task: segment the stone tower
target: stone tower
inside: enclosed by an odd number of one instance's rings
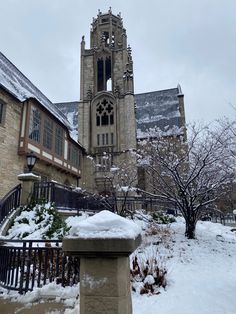
[[[85,45],[84,37],[82,37],[81,48],[81,72],[80,91],[79,118],[79,140],[89,154],[95,158],[97,166],[93,176],[97,191],[101,192],[105,189],[103,185],[104,171],[110,171],[109,166],[130,159],[130,150],[136,149],[136,124],[134,102],[133,69],[133,64],[131,52],[131,48],[127,46],[127,37],[120,14],[114,16],[110,8],[109,12],[104,14],[99,11],[97,18],[94,18],[91,25],[90,40],[90,48],[86,50]],[[110,165],[108,165],[103,157],[105,153],[112,157],[109,160]]]

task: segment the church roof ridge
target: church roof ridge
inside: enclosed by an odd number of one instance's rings
[[[133,94],[136,96],[137,95],[149,94],[154,93],[152,94],[156,93],[165,92],[172,91],[176,90],[178,94],[178,87],[174,87],[172,88],[171,88],[160,90],[145,92],[137,93]]]

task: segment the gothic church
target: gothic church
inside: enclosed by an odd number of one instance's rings
[[[104,192],[104,171],[108,171],[111,164],[118,164],[125,161],[133,163],[132,173],[136,173],[135,157],[130,152],[136,149],[138,141],[146,137],[148,129],[156,126],[161,128],[177,126],[185,127],[184,98],[180,86],[170,89],[139,94],[134,94],[134,79],[132,53],[131,49],[127,44],[127,36],[120,14],[114,15],[110,10],[105,14],[99,12],[97,18],[93,19],[90,37],[90,48],[86,50],[84,36],[81,43],[80,101],[53,104],[2,54],[0,54],[0,162],[1,177],[6,180],[0,187],[0,198],[12,187],[17,184],[17,175],[25,171],[25,155],[31,150],[39,157],[34,171],[46,180],[55,180],[60,183],[83,187],[91,191]],[[104,153],[112,156],[108,164],[104,163]],[[95,170],[88,156],[92,156],[96,163]],[[9,160],[13,165],[13,171],[9,167]]]

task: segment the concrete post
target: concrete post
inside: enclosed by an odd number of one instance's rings
[[[21,205],[27,205],[29,202],[31,198],[33,191],[33,183],[41,180],[41,177],[33,174],[34,173],[24,173],[26,174],[22,174],[18,175],[18,180],[22,181],[22,185],[21,200]]]
[[[135,239],[107,238],[103,239],[97,238],[65,238],[63,241],[63,249],[66,253],[80,257],[80,314],[132,314],[132,307],[130,281],[130,267],[129,256],[138,246],[141,242],[141,237],[139,234]]]

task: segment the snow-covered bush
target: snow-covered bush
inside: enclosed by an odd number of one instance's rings
[[[176,222],[176,220],[174,216],[173,215],[163,214],[165,213],[154,212],[152,215],[153,219],[159,224],[167,224],[171,223]]]
[[[44,203],[38,204],[32,203],[28,205],[21,208],[19,216],[16,217],[8,231],[7,237],[13,239],[60,239],[66,234],[69,229],[67,225],[57,211],[54,205],[50,203]]]
[[[158,260],[157,256],[158,256],[156,251],[152,249],[152,245],[146,249],[146,254],[138,254],[132,256],[131,265],[131,274],[132,290],[141,294],[160,294],[160,287],[166,288],[167,283],[166,276],[167,270],[160,258]]]

